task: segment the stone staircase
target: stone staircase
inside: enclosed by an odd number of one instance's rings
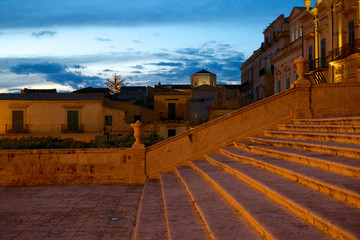
[[[143,190],[133,239],[287,239],[360,239],[360,117],[344,117],[337,118],[293,120],[293,124],[280,125],[276,131],[265,131],[263,137],[251,137],[248,142],[234,142],[233,146],[221,149],[217,153],[205,155],[203,159],[191,161],[185,166],[176,167],[173,172],[162,173],[159,180],[147,180]]]

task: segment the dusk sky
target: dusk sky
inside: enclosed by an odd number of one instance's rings
[[[217,74],[218,82],[230,84],[240,84],[241,77],[240,66],[260,45],[263,40],[263,30],[281,14],[289,16],[294,6],[304,6],[304,0],[247,0],[129,0],[0,0],[0,93],[17,92],[24,88],[55,88],[59,91],[70,91],[85,87],[105,87],[105,81],[115,73],[126,79],[126,84],[130,86],[139,85],[153,86],[159,82],[163,84],[189,84],[191,74],[204,69]]]

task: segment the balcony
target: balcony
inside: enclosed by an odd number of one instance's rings
[[[321,69],[328,68],[328,64],[325,58],[319,58],[309,62],[309,72],[319,69]]]
[[[7,124],[5,124],[5,132],[8,133],[29,133],[29,125],[25,124],[26,125],[22,128],[12,128],[12,126]]]
[[[351,42],[347,44],[342,47],[335,49],[330,52],[332,61],[334,61],[342,59],[347,57],[355,53],[360,52],[360,39],[358,39],[353,42]]]
[[[83,130],[83,125],[81,124],[77,127],[71,126],[69,127],[68,125],[62,124],[62,130],[61,128],[62,133],[81,133],[85,132]]]
[[[179,114],[174,116],[170,116],[166,113],[160,113],[159,117],[161,118],[157,121],[157,122],[161,124],[187,124],[191,121],[185,119],[185,118],[184,114]]]

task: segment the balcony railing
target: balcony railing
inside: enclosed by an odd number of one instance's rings
[[[347,44],[342,47],[335,49],[330,53],[332,61],[339,60],[347,57],[355,53],[360,52],[360,39],[358,39],[353,42],[351,42]]]
[[[156,121],[162,124],[185,124],[189,122],[189,119],[185,119],[185,118],[184,114],[175,114],[175,116],[170,116],[166,113],[160,113],[159,115],[159,119]]]
[[[325,58],[319,58],[309,62],[309,71],[311,71],[321,68],[328,68],[328,64]]]
[[[83,130],[83,126],[84,125],[80,124],[77,129],[70,129],[69,130],[68,125],[62,124],[62,133],[81,133],[85,132]]]
[[[29,125],[25,124],[24,128],[18,128],[20,129],[16,128],[14,130],[11,125],[5,124],[5,132],[8,133],[29,133]]]

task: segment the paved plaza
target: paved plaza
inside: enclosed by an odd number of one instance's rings
[[[140,197],[142,190],[142,186],[138,185],[79,185],[77,186],[44,186],[10,187],[0,187],[0,239],[29,239],[33,240],[40,239],[130,239],[135,225],[136,215]]]

